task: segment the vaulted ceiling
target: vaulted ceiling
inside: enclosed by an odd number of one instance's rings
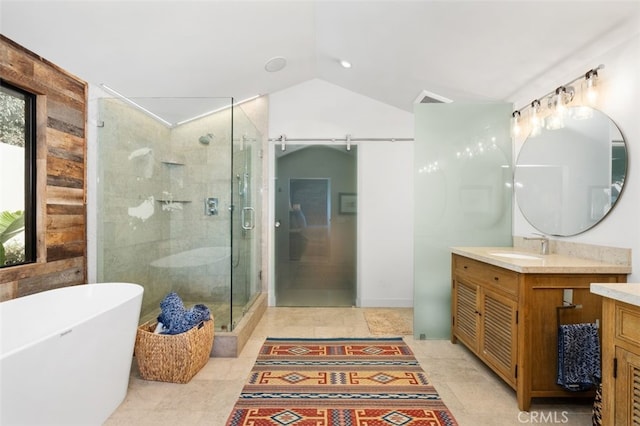
[[[192,97],[231,96],[238,100],[282,90],[310,79],[318,78],[410,112],[416,99],[423,90],[457,101],[510,100],[525,88],[540,85],[540,94],[565,81],[574,67],[618,45],[640,31],[640,1],[630,1],[372,1],[204,1],[110,1],[104,0],[64,1],[0,0],[0,30],[4,35],[92,84],[104,83],[127,97]],[[266,72],[264,63],[278,55],[287,59],[286,67],[279,72]],[[341,68],[339,58],[352,62],[352,69]]]

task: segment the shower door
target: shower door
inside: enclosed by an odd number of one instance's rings
[[[235,328],[237,323],[249,308],[261,290],[260,274],[260,246],[259,242],[260,228],[259,191],[258,191],[261,173],[261,164],[259,160],[260,138],[259,132],[240,108],[234,108],[233,127],[234,131],[233,142],[231,188],[231,210],[232,214],[231,227],[232,244],[231,259],[231,329]]]
[[[353,145],[349,151],[342,145],[287,145],[284,151],[280,148],[276,149],[275,215],[279,225],[276,229],[275,256],[275,293],[277,306],[354,306],[356,296],[356,226],[357,222],[356,199],[357,148]]]

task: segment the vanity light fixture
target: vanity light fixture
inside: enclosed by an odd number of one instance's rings
[[[544,112],[550,113],[546,120],[546,127],[549,129],[556,129],[564,126],[564,113],[567,105],[573,100],[577,90],[571,85],[582,79],[583,83],[580,87],[583,99],[583,103],[594,103],[597,96],[597,87],[598,71],[605,68],[602,63],[596,67],[568,82],[558,87],[554,90],[536,99],[529,104],[513,111],[512,116],[512,130],[514,135],[519,135],[523,124],[521,119],[525,109],[531,109],[529,123],[531,127],[531,136],[536,136],[539,132],[542,125],[542,121]]]
[[[560,86],[555,90],[555,94],[549,98],[548,103],[549,109],[553,109],[556,113],[562,113],[566,110],[566,106],[573,98],[573,88],[564,86]]]
[[[586,101],[591,104],[595,103],[597,99],[597,86],[598,74],[597,69],[593,69],[588,71],[585,75],[585,90],[584,92],[586,96]]]
[[[519,121],[520,121],[521,114],[519,110],[517,110],[512,113],[512,127],[513,135],[517,137],[520,133],[520,129],[521,130]]]
[[[561,86],[556,89],[554,94],[548,100],[548,106],[549,110],[553,111],[551,115],[547,117],[546,128],[551,130],[565,127],[564,126],[564,118],[566,111],[566,105],[572,101],[575,92],[572,86]]]
[[[531,105],[531,116],[530,121],[532,129],[531,130],[531,136],[534,137],[540,134],[542,125],[542,120],[540,116],[540,101],[536,99],[536,100],[532,101]]]

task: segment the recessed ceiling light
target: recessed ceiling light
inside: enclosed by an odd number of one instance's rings
[[[276,72],[281,70],[286,66],[287,62],[286,58],[282,57],[273,57],[266,62],[265,66],[265,70],[269,72]]]
[[[352,67],[352,63],[346,60],[340,60],[339,62],[342,67],[348,69]]]

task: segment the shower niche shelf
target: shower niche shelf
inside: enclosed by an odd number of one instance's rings
[[[193,201],[189,200],[171,199],[156,199],[157,202],[169,204],[172,203],[190,203]]]
[[[184,155],[179,153],[169,153],[167,156],[161,159],[161,163],[166,165],[169,166],[183,166],[186,164],[186,160]]]

